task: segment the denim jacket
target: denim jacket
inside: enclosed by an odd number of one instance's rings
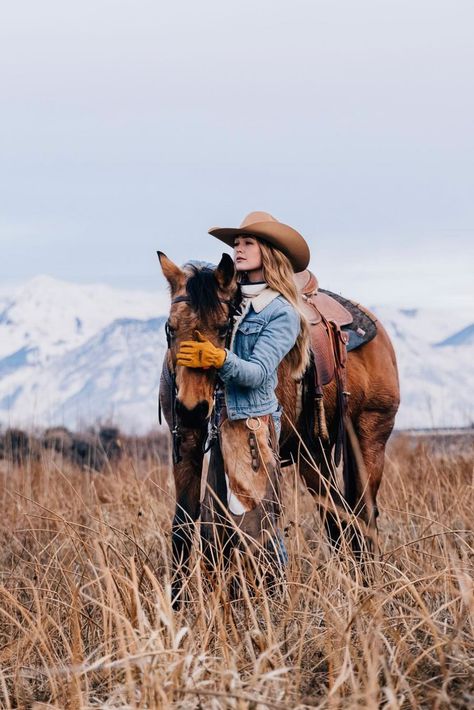
[[[231,350],[227,349],[226,359],[218,374],[224,384],[228,418],[233,420],[279,412],[279,405],[275,393],[278,380],[277,373],[279,364],[295,344],[300,328],[300,316],[294,308],[285,298],[273,291],[268,289],[252,299],[251,307],[237,326]]]

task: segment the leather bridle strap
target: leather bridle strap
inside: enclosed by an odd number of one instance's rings
[[[171,304],[173,305],[177,303],[183,302],[186,303],[190,303],[190,298],[187,296],[179,296],[172,300]],[[218,299],[221,304],[227,305],[232,308],[233,303],[231,300],[227,299]]]
[[[173,464],[179,463],[182,459],[180,451],[181,441],[181,432],[176,410],[177,398],[176,373],[171,361],[171,367],[168,371],[170,379],[171,392],[172,436],[172,442]],[[204,444],[204,452],[208,451],[213,445],[217,437],[217,426],[214,416],[207,440]],[[229,320],[231,319],[236,309],[233,301],[228,299],[219,299],[220,303],[229,307]],[[171,332],[168,318],[165,324],[165,331],[167,340],[168,352],[171,348]],[[178,303],[191,303],[189,296],[178,296],[172,300],[171,305]],[[218,389],[217,382],[214,392],[214,402],[213,413],[215,416],[215,400]],[[230,329],[226,342],[226,347],[230,343]],[[159,419],[161,424],[161,404],[159,404]]]

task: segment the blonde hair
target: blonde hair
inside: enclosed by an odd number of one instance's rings
[[[309,325],[301,310],[299,296],[293,276],[294,272],[288,257],[279,250],[268,243],[257,238],[261,250],[263,278],[270,288],[280,293],[295,309],[299,313],[301,326],[295,344],[284,359],[289,365],[291,374],[294,379],[300,379],[308,367],[310,359],[310,342]]]

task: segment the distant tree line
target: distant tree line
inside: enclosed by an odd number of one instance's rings
[[[16,428],[10,428],[0,434],[0,458],[17,465],[25,465],[29,462],[41,459],[48,454],[68,461],[81,468],[102,471],[110,465],[126,458],[142,460],[151,459],[161,463],[168,463],[168,436],[163,432],[157,432],[143,437],[123,435],[116,427],[104,426],[96,430],[91,429],[81,433],[75,433],[64,427],[49,428],[39,435]]]

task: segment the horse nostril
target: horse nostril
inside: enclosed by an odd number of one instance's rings
[[[205,401],[201,401],[197,406],[195,409],[197,417],[204,419],[207,419],[209,415],[209,406],[207,402]]]
[[[182,425],[190,428],[199,426],[205,423],[209,416],[209,405],[207,401],[200,401],[194,408],[189,409],[177,398],[176,405],[176,412]]]

